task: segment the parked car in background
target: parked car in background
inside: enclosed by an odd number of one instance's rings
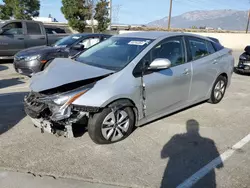
[[[240,55],[238,64],[236,68],[235,67],[236,73],[238,73],[245,74],[250,73],[250,46],[246,46],[246,48],[245,48],[243,53]]]
[[[70,35],[66,33],[57,34],[57,33],[52,34],[48,34],[46,33],[46,29],[43,24],[42,22],[31,21],[21,20],[10,20],[8,21],[0,21],[0,59],[13,59],[15,54],[21,50],[27,48],[37,46],[45,45],[49,45],[53,44],[57,41],[64,37]]]
[[[56,58],[60,57],[62,58],[73,57],[94,45],[110,37],[112,35],[100,34],[88,34],[74,34],[57,41],[54,45],[50,46],[42,46],[29,48],[21,51],[15,55],[14,60],[14,66],[15,70],[19,73],[27,76],[31,76],[35,73],[39,72],[43,70]]]
[[[139,126],[161,117],[205,100],[215,104],[220,102],[224,96],[226,89],[230,84],[234,65],[234,59],[229,48],[217,48],[218,44],[205,37],[190,34],[165,32],[136,32],[118,35],[110,38],[105,41],[94,46],[77,57],[74,61],[70,59],[55,59],[46,70],[32,77],[30,87],[31,92],[25,98],[25,111],[36,126],[53,134],[73,137],[73,127],[77,122],[77,127],[87,125],[90,137],[95,143],[102,144],[114,143],[123,139],[131,134],[135,126]]]

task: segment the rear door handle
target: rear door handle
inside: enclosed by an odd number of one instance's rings
[[[38,38],[42,40],[46,38],[44,37],[40,37],[42,38]]]
[[[184,69],[183,75],[189,75],[190,73],[189,69]]]
[[[215,60],[214,59],[213,64],[218,64],[218,62],[219,61]]]

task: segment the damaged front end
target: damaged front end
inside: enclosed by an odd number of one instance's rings
[[[52,92],[52,90],[43,92],[30,92],[28,96],[25,97],[24,101],[25,111],[32,121],[36,127],[41,128],[42,133],[45,131],[57,135],[57,136],[74,137],[72,126],[77,123],[81,122],[81,124],[86,124],[90,113],[95,113],[101,110],[97,107],[93,107],[73,105],[72,103],[81,96],[85,94],[90,89],[93,87],[93,84],[89,84],[89,85],[75,89],[71,91],[60,93],[58,95],[58,89],[53,89],[54,92],[57,91],[56,94],[47,94]]]

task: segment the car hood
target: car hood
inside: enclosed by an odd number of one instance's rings
[[[28,48],[24,50],[23,50],[16,54],[16,56],[23,56],[23,57],[35,55],[42,54],[50,52],[55,52],[59,50],[63,50],[67,47],[63,46],[37,46],[39,47],[34,47]]]
[[[34,75],[31,79],[30,85],[30,89],[35,92],[39,92],[49,90],[51,89],[60,87],[68,84],[77,82],[91,79],[100,77],[114,73],[114,71],[106,69],[96,67],[92,66],[66,58],[57,58],[42,72],[40,72]]]

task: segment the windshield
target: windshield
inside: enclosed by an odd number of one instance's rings
[[[134,38],[112,37],[103,42],[96,45],[91,48],[80,55],[76,60],[90,65],[106,69],[118,71],[122,69],[128,64],[144,49],[153,41],[148,39]]]
[[[72,45],[82,37],[78,35],[72,35],[64,38],[63,38],[55,43],[54,46],[67,46],[67,47]]]

